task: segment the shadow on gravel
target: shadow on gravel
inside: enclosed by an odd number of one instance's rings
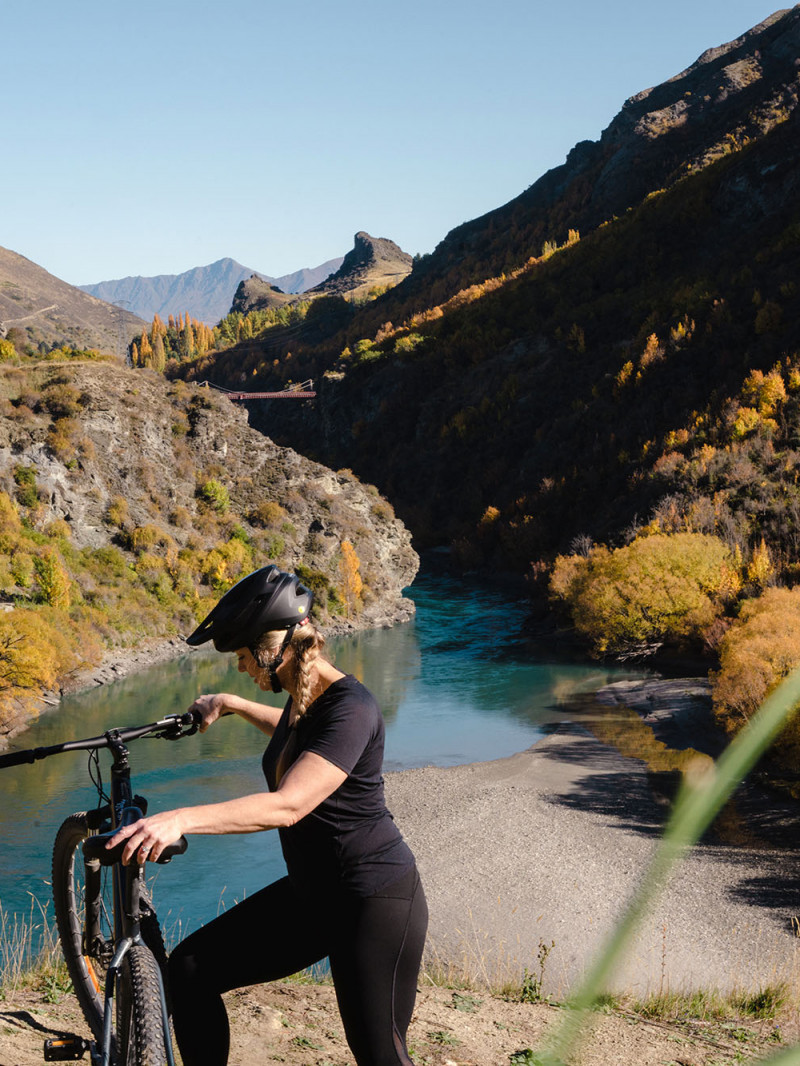
[[[629,771],[620,770],[620,756],[597,742],[587,744],[585,735],[581,730],[581,739],[561,745],[558,750],[542,752],[543,757],[554,762],[580,766],[590,772],[589,776],[570,787],[571,791],[549,796],[549,802],[571,809],[602,815],[614,820],[620,828],[649,836],[658,836],[663,828],[668,800],[676,786],[674,781],[650,781],[665,775],[645,773],[641,766],[631,762]],[[655,790],[665,794],[662,807],[661,799],[653,795]]]
[[[798,804],[767,793],[756,785],[745,784],[736,794],[726,822],[715,822],[694,853],[733,867],[742,867],[740,879],[727,890],[733,901],[776,912],[770,916],[785,929],[800,935],[800,859],[798,824]],[[653,772],[631,762],[629,771],[621,770],[618,756],[601,745],[587,745],[584,737],[542,754],[545,759],[570,765],[579,765],[590,771],[589,776],[576,782],[568,792],[550,795],[547,800],[554,805],[603,816],[619,828],[653,838],[660,837],[681,780],[681,771]],[[741,834],[738,843],[730,838],[732,820]]]
[[[725,849],[724,860],[733,865],[741,864],[749,867],[746,875],[728,890],[728,895],[735,901],[779,912],[772,916],[785,929],[800,935],[800,854],[796,851],[777,854],[773,853],[743,852],[732,849]],[[758,874],[753,876],[753,867],[757,862]]]
[[[0,1011],[0,1022],[18,1029],[28,1029],[40,1033],[44,1037],[56,1039],[67,1038],[74,1035],[68,1032],[54,1029],[41,1023],[28,1010],[18,1011]]]

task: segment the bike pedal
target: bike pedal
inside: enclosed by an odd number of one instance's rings
[[[86,1051],[90,1049],[90,1042],[83,1038],[75,1036],[44,1040],[44,1061],[74,1061],[83,1058]]]

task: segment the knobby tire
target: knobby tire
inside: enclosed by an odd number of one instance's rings
[[[152,952],[143,944],[133,944],[123,961],[117,986],[116,1006],[117,1010],[117,1034],[120,1066],[165,1066],[168,1060],[165,1046],[158,965]]]
[[[52,879],[55,918],[64,959],[80,1006],[96,1041],[102,1041],[106,970],[113,954],[114,939],[112,867],[102,867],[92,872],[88,885],[81,845],[90,834],[85,811],[69,816],[58,830],[53,850]],[[141,947],[165,974],[166,954],[156,916],[143,891],[141,930],[147,948]],[[98,907],[101,921],[101,937],[84,951],[83,936],[86,908],[93,900]],[[132,974],[143,972],[148,964],[137,962],[127,970]],[[159,1034],[161,1030],[161,1008],[159,999],[156,1017]],[[139,1059],[130,1059],[131,1063],[139,1064]]]

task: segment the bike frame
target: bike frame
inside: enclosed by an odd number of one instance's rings
[[[147,803],[143,798],[133,794],[127,742],[149,735],[174,740],[197,732],[199,716],[188,712],[182,715],[171,715],[144,726],[109,730],[101,736],[0,755],[0,768],[27,763],[73,750],[95,751],[107,747],[112,755],[110,802],[88,813],[87,822],[94,832],[84,842],[85,884],[99,887],[102,866],[112,866],[114,953],[107,970],[104,994],[103,1039],[99,1053],[93,1041],[88,1046],[94,1066],[114,1066],[112,1052],[114,999],[123,961],[133,945],[144,943],[141,932],[141,900],[144,883],[144,864],[131,863],[126,866],[122,863],[122,845],[108,851],[104,845],[120,828],[145,816]],[[159,966],[158,971],[164,1041],[168,1066],[175,1066],[164,983]],[[84,951],[101,937],[99,906],[90,910],[87,906],[83,936]],[[186,840],[182,838],[181,842],[166,849],[160,860],[165,862],[186,849]]]
[[[113,1025],[113,1006],[117,983],[124,959],[133,944],[142,943],[141,930],[140,894],[144,877],[144,866],[132,863],[124,867],[121,858],[112,867],[113,882],[114,932],[115,951],[106,973],[102,1055],[99,1066],[111,1066],[111,1056]],[[131,784],[129,752],[121,737],[119,730],[111,730],[105,735],[112,755],[110,806],[112,833],[143,816],[144,811],[135,805]],[[159,968],[159,983],[165,1048],[168,1066],[175,1066],[169,1027],[168,1010],[163,979]],[[99,913],[90,916],[87,911],[87,923],[83,935],[88,940],[99,935]],[[90,864],[98,861],[85,856],[87,883]]]

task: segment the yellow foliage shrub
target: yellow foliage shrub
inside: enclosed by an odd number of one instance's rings
[[[33,564],[42,598],[48,605],[62,611],[69,611],[71,599],[70,577],[58,552],[52,546],[33,558]]]
[[[698,640],[719,615],[731,593],[731,575],[735,562],[727,546],[715,536],[695,533],[654,533],[613,551],[603,547],[594,548],[587,557],[567,556],[557,558],[550,584],[551,595],[568,607],[575,628],[591,641],[597,654],[611,653],[621,657],[654,652],[665,642],[676,643]]]
[[[360,560],[350,540],[343,540],[341,547],[341,555],[339,567],[339,572],[343,597],[349,614],[357,614],[362,605],[362,597],[363,583],[360,573]]]
[[[746,601],[741,608],[737,622],[728,630],[720,645],[720,670],[712,677],[715,718],[727,732],[734,733],[746,722],[776,685],[800,664],[800,587],[791,589],[770,588],[757,598]],[[780,761],[796,769],[800,768],[800,716],[796,712],[776,743],[775,752]]]
[[[129,516],[129,506],[127,501],[124,497],[117,495],[110,500],[106,513],[107,520],[116,527],[121,528],[127,523]]]
[[[15,503],[11,499],[6,492],[0,492],[0,533],[13,533],[18,531],[21,527],[21,519]]]

